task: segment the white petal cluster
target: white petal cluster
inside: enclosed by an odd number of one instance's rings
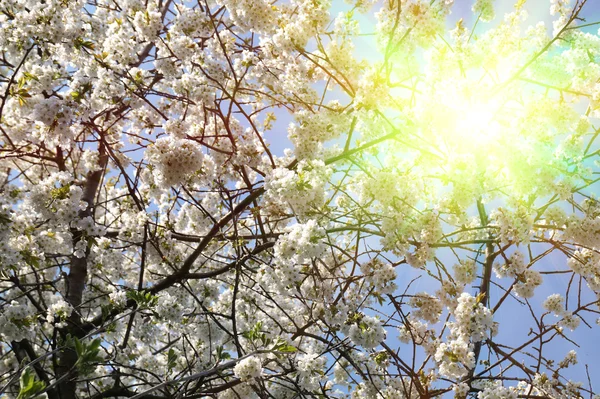
[[[454,393],[454,398],[457,399],[462,399],[466,398],[466,396],[470,389],[469,385],[463,382],[459,383],[457,383],[452,386],[452,389]]]
[[[294,153],[299,160],[322,159],[324,155],[324,143],[337,137],[349,128],[349,122],[347,117],[340,112],[332,111],[326,111],[316,119],[312,113],[304,112],[298,113],[295,117],[297,122],[290,124],[288,128],[288,136],[294,144]],[[341,105],[337,102],[328,103],[328,108],[335,109]]]
[[[109,294],[109,298],[111,303],[116,307],[120,308],[124,307],[127,301],[127,292],[123,290],[115,290]]]
[[[499,208],[493,211],[489,217],[491,223],[499,228],[499,236],[502,244],[504,245],[510,242],[517,242],[527,244],[531,239],[533,232],[533,224],[534,218],[530,210],[524,207],[518,207],[512,211],[511,209]]]
[[[54,297],[54,300],[51,306],[47,310],[46,320],[48,323],[63,322],[69,317],[71,316],[73,309],[63,298],[58,297]]]
[[[436,298],[439,300],[443,307],[445,307],[452,313],[456,308],[458,304],[458,296],[462,293],[464,289],[464,285],[460,284],[456,284],[450,280],[446,280],[442,282],[440,289],[436,290],[435,293]]]
[[[542,275],[537,271],[527,268],[528,266],[523,253],[519,251],[515,251],[508,259],[506,263],[501,265],[497,264],[494,265],[494,269],[498,277],[508,277],[515,278],[516,281],[514,287],[515,293],[522,298],[529,298],[533,297],[535,288],[543,283]]]
[[[583,249],[575,251],[572,257],[567,260],[567,265],[576,273],[584,277],[587,284],[591,289],[597,292],[600,291],[600,254],[595,250],[584,248]]]
[[[505,388],[498,380],[496,383],[490,384],[478,393],[477,398],[480,399],[517,399],[519,393],[516,387],[511,387]]]
[[[529,298],[533,297],[535,288],[540,285],[541,285],[543,281],[542,276],[539,272],[531,269],[527,269],[518,277],[517,282],[514,286],[514,290],[517,295],[523,298]]]
[[[562,14],[563,14],[570,11],[569,4],[572,2],[569,0],[550,0],[550,11],[551,15]]]
[[[558,364],[560,368],[566,368],[572,365],[574,365],[578,363],[577,354],[575,350],[570,350],[567,354],[564,359],[559,362],[559,364]]]
[[[260,378],[262,374],[262,364],[260,359],[256,356],[250,356],[239,361],[235,366],[233,370],[236,377],[240,378],[243,382],[251,381],[255,379]]]
[[[83,239],[80,239],[80,240],[76,242],[73,249],[73,253],[75,257],[80,259],[85,257],[88,246],[87,240]]]
[[[378,293],[383,294],[393,293],[397,286],[394,282],[397,275],[393,266],[376,258],[361,264],[360,268],[365,277],[365,279]]]
[[[485,339],[487,335],[494,332],[493,313],[487,308],[475,297],[464,292],[458,297],[458,304],[452,313],[456,321],[446,323],[450,330],[450,334],[447,342],[440,344],[435,353],[435,358],[439,365],[440,370],[440,374],[450,378],[460,378],[467,374],[469,369],[475,366],[475,356],[473,350],[473,343],[479,342]]]
[[[563,399],[571,399],[582,396],[579,391],[583,383],[580,382],[574,382],[569,379],[566,383],[556,378],[556,376],[549,377],[546,373],[537,373],[530,384],[524,383],[518,385],[521,389],[521,394],[525,393],[531,395],[542,396]]]
[[[495,15],[493,4],[493,0],[476,0],[472,8],[472,10],[476,15],[480,15],[480,19],[483,21],[489,21],[493,19]]]
[[[563,238],[582,245],[582,246],[590,248],[600,248],[600,236],[598,233],[600,230],[600,216],[596,216],[592,214],[581,217],[574,215],[569,217],[566,223],[566,227],[563,234]]]
[[[107,229],[104,226],[97,224],[91,216],[87,216],[73,222],[72,227],[84,232],[88,236],[96,237],[104,235]]]
[[[177,299],[178,298],[171,295],[167,292],[163,292],[159,295],[157,303],[154,309],[160,317],[173,322],[180,323],[183,310],[182,305]]]
[[[382,40],[381,45],[385,47],[388,42],[387,38],[393,41],[397,40],[407,33],[407,30],[414,27],[415,32],[410,37],[412,42],[426,48],[430,46],[431,38],[443,30],[445,16],[449,11],[449,7],[453,1],[443,1],[429,4],[421,0],[410,0],[401,6],[391,7],[385,7],[375,14],[378,22],[377,27],[378,32],[387,40]],[[399,26],[403,29],[394,29],[394,14],[399,11],[396,7],[400,8],[405,11],[401,13]]]
[[[147,151],[151,165],[159,172],[158,180],[162,186],[166,188],[183,183],[188,176],[202,169],[204,155],[203,154],[201,148],[195,141],[175,138],[169,136],[158,139]]]
[[[560,294],[553,294],[549,296],[543,303],[543,307],[548,311],[556,315],[557,316],[561,316],[565,314],[565,298]]]
[[[319,388],[319,383],[322,379],[324,368],[326,364],[326,360],[325,356],[314,353],[307,353],[302,355],[298,359],[298,367],[297,367],[300,385],[305,389],[311,391]]]
[[[435,297],[424,292],[413,295],[409,302],[410,306],[417,309],[411,313],[414,317],[422,319],[431,324],[437,323],[443,310],[442,303]]]
[[[279,237],[275,246],[275,254],[276,272],[283,286],[296,283],[302,278],[301,272],[302,266],[311,262],[311,259],[320,257],[324,252],[326,247],[323,242],[325,235],[325,230],[314,220],[309,220],[308,222],[295,224],[286,228],[286,233]]]
[[[295,171],[281,167],[275,169],[265,178],[266,200],[270,207],[279,208],[284,211],[290,208],[296,213],[300,215],[304,215],[312,209],[320,207],[324,199],[324,188],[331,171],[323,162],[314,160],[315,161],[300,161]]]
[[[572,331],[576,329],[579,325],[581,321],[579,317],[566,309],[565,303],[565,299],[562,295],[558,294],[552,294],[542,303],[543,307],[548,311],[561,318],[559,322],[559,326],[568,328]]]
[[[43,217],[54,221],[58,224],[69,225],[72,221],[76,219],[80,211],[85,209],[87,205],[82,199],[83,193],[82,188],[72,183],[74,178],[65,172],[56,172],[51,174],[43,180],[24,187],[28,194],[25,199],[25,206],[40,213]]]
[[[276,19],[276,14],[272,8],[270,2],[266,0],[220,0],[219,3],[226,6],[230,13],[233,21],[236,25],[255,32],[268,32],[273,30],[273,27],[277,25]]]
[[[512,254],[511,254],[506,263],[502,265],[498,265],[496,264],[494,268],[498,277],[515,277],[525,271],[527,267],[524,254],[520,251],[516,251]]]
[[[218,394],[218,399],[241,399],[239,398],[257,399],[258,398],[251,385],[247,383],[241,383],[233,388],[224,391]]]
[[[362,316],[361,320],[351,325],[348,330],[348,334],[347,334],[354,343],[368,349],[376,348],[386,337],[386,333],[379,319],[364,315],[366,316]]]
[[[458,379],[464,377],[475,364],[475,356],[470,343],[460,340],[452,340],[445,343],[441,343],[437,349],[434,357],[439,366],[439,373],[443,376],[450,378]]]
[[[287,228],[286,233],[279,238],[275,247],[275,254],[276,258],[284,262],[302,263],[308,261],[312,258],[320,256],[323,252],[325,247],[321,240],[325,237],[325,230],[314,220],[310,220],[304,224],[299,223]]]
[[[472,283],[476,277],[477,268],[477,264],[472,260],[468,259],[453,265],[454,277],[455,281],[459,284],[464,285]]]
[[[452,325],[452,333],[463,339],[478,342],[484,339],[493,327],[493,313],[474,297],[467,293],[462,293],[458,298],[458,305],[454,312],[456,323]]]
[[[437,344],[436,333],[434,329],[429,328],[428,324],[422,322],[411,315],[409,315],[403,325],[398,328],[399,332],[399,340],[402,342],[407,344],[412,342],[423,347],[425,351],[428,355],[434,355],[437,348]]]
[[[143,11],[137,11],[134,16],[133,21],[133,25],[137,33],[145,40],[150,40],[154,39],[157,35],[162,26],[161,13],[154,7],[150,7]],[[154,3],[150,3],[151,6]]]
[[[13,300],[9,304],[5,304],[0,310],[0,324],[2,327],[0,330],[0,336],[3,342],[19,341],[26,338],[30,338],[34,331],[35,321],[32,317],[35,313],[26,305],[22,304],[17,301]]]
[[[559,322],[560,327],[565,327],[573,331],[579,327],[581,320],[578,316],[570,312],[568,312]]]
[[[49,145],[67,145],[72,140],[75,133],[71,121],[73,117],[73,108],[65,101],[54,97],[39,99],[33,109],[31,117],[36,123],[37,127],[35,135],[42,141]]]

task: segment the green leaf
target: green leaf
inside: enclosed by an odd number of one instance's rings
[[[92,246],[98,246],[98,243],[95,237],[91,236],[88,236],[87,239],[88,248],[92,248]]]
[[[73,342],[78,358],[76,364],[77,368],[82,375],[86,375],[93,371],[96,364],[104,360],[102,356],[100,355],[101,339],[97,338],[87,344],[81,341],[76,337],[69,339]]]
[[[14,86],[10,88],[9,94],[14,97],[16,97],[18,101],[20,106],[22,106],[26,104],[26,98],[30,98],[31,96],[26,88],[22,87],[24,85],[24,81],[23,78],[19,80],[18,88],[15,88]]]
[[[389,358],[389,356],[387,352],[383,351],[378,353],[377,354],[374,358],[376,364],[381,365],[385,363]]]
[[[256,324],[252,329],[244,332],[243,331],[241,335],[245,338],[249,340],[254,342],[260,340],[263,344],[264,345],[267,343],[268,339],[266,335],[262,330],[262,322],[258,321]]]
[[[219,346],[216,350],[216,353],[218,360],[226,360],[231,358],[231,356],[228,352],[224,352],[224,350],[223,346]]]
[[[459,360],[458,356],[457,355],[450,351],[446,351],[444,354],[453,362],[458,362]]]
[[[79,356],[77,357],[82,357],[83,355],[84,348],[82,343],[81,342],[78,338],[74,337],[73,339],[77,355]]]
[[[94,43],[88,40],[79,37],[75,39],[74,43],[74,47],[78,50],[85,48],[93,51],[95,46]]]
[[[101,344],[101,339],[99,338],[95,338],[88,347],[90,351],[94,351],[98,352]]]
[[[149,292],[145,291],[139,291],[131,290],[127,292],[127,297],[135,301],[140,309],[145,309],[150,308],[156,305],[158,301],[158,296],[153,295]]]
[[[31,73],[25,72],[23,74],[26,79],[29,80],[34,80],[39,82],[39,78]]]
[[[52,189],[50,193],[52,199],[63,200],[69,198],[70,190],[70,186],[68,183],[67,185],[61,186],[62,187]]]
[[[46,385],[43,381],[37,381],[33,372],[28,366],[22,372],[20,378],[20,389],[18,394],[17,399],[26,399],[35,398],[38,394],[44,390]]]
[[[169,374],[175,366],[177,361],[177,356],[173,348],[170,348],[168,352],[167,359],[167,368]]]
[[[298,349],[294,346],[289,344],[285,341],[280,338],[279,337],[272,348],[272,350],[283,353],[293,353],[298,351]]]

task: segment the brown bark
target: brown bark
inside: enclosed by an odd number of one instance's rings
[[[85,257],[78,258],[74,255],[71,256],[70,268],[66,284],[66,299],[73,309],[72,313],[67,321],[68,325],[60,332],[63,339],[70,335],[74,337],[81,337],[85,334],[81,328],[82,321],[80,308],[82,301],[87,275],[87,261],[90,249],[86,249]],[[75,366],[78,359],[75,350],[66,346],[59,354],[59,361],[55,377],[59,379],[69,374],[71,375],[58,384],[58,394],[61,399],[76,399],[77,372]],[[79,217],[83,218],[94,215],[95,198],[99,189],[103,174],[108,161],[108,156],[104,145],[99,143],[99,169],[89,173],[86,179],[84,188],[83,199],[87,204],[86,209],[80,212]],[[73,245],[84,238],[84,232],[79,230],[73,230]]]

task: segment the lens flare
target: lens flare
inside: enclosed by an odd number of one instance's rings
[[[464,102],[459,102],[456,107],[457,121],[454,133],[459,137],[463,137],[467,140],[474,140],[482,144],[489,142],[496,138],[500,131],[500,127],[497,121],[495,121],[495,115],[497,111],[495,104],[489,103],[473,103],[466,101]]]

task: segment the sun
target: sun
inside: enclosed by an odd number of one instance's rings
[[[503,140],[502,136],[507,130],[506,122],[508,110],[500,99],[490,95],[482,90],[476,90],[475,86],[466,87],[465,82],[455,81],[449,81],[444,84],[437,86],[433,92],[423,94],[418,100],[421,104],[417,108],[417,115],[422,136],[435,145],[440,153],[448,155],[472,154],[493,151]]]
[[[467,145],[471,143],[478,146],[487,145],[498,139],[502,129],[500,122],[496,118],[502,110],[501,104],[496,101],[479,98],[466,98],[456,97],[451,105],[455,114],[454,123],[450,125],[446,131],[447,134],[458,140],[468,140]]]

